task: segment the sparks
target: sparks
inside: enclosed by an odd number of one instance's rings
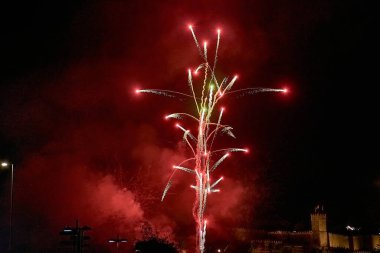
[[[196,135],[192,135],[189,130],[175,122],[175,127],[181,129],[183,133],[183,139],[192,153],[193,156],[172,167],[173,171],[163,192],[161,200],[163,201],[169,189],[172,185],[172,178],[177,171],[188,173],[194,176],[195,184],[190,186],[195,192],[195,199],[193,209],[193,216],[196,223],[197,232],[196,239],[197,246],[196,253],[204,253],[205,248],[207,221],[205,218],[205,213],[209,194],[222,191],[222,190],[213,188],[223,181],[223,176],[213,182],[211,175],[222,163],[226,158],[231,156],[231,152],[240,152],[249,153],[249,149],[245,148],[231,148],[213,149],[213,144],[216,137],[226,134],[235,139],[232,127],[222,123],[222,118],[225,108],[221,106],[217,121],[212,120],[215,118],[213,114],[221,97],[233,93],[254,94],[260,92],[280,92],[287,93],[288,89],[252,88],[231,91],[239,75],[235,75],[230,81],[226,76],[220,83],[215,74],[218,51],[220,40],[221,29],[217,28],[217,41],[214,60],[212,64],[208,61],[207,54],[207,42],[203,42],[203,48],[201,48],[193,29],[192,25],[188,25],[197,48],[203,62],[197,68],[187,68],[188,82],[190,90],[189,94],[170,90],[152,89],[137,89],[135,93],[148,93],[170,97],[176,97],[178,96],[192,99],[195,105],[196,110],[196,114],[184,113],[173,113],[165,116],[166,120],[173,118],[177,120],[184,120],[189,119],[197,124],[196,127],[197,131]],[[204,76],[199,93],[196,93],[193,86],[192,74],[196,75],[203,71]]]

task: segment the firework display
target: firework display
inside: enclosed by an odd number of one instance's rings
[[[261,92],[287,92],[287,89],[257,88],[249,88],[238,90],[231,90],[239,76],[235,76],[231,79],[224,77],[221,81],[217,79],[215,72],[221,35],[221,30],[217,28],[217,40],[212,65],[208,59],[208,45],[206,41],[201,46],[191,24],[189,28],[202,61],[198,67],[192,69],[188,69],[188,85],[191,93],[189,94],[170,90],[152,89],[142,89],[136,90],[136,93],[151,93],[171,97],[184,97],[194,100],[197,114],[183,113],[183,112],[166,115],[165,119],[173,119],[184,120],[188,119],[197,125],[197,129],[196,133],[192,133],[184,126],[176,124],[177,128],[183,131],[183,140],[191,151],[193,156],[173,166],[173,171],[163,192],[161,201],[163,201],[172,184],[173,177],[177,171],[187,172],[195,178],[195,184],[190,186],[195,192],[195,199],[192,212],[196,225],[196,252],[203,253],[205,249],[207,222],[205,214],[208,198],[210,194],[221,191],[218,187],[223,178],[223,176],[213,181],[211,175],[225,159],[229,157],[231,152],[248,152],[248,149],[242,148],[234,148],[212,149],[217,136],[226,135],[235,138],[232,127],[222,122],[224,107],[218,108],[217,106],[221,99],[230,94],[241,92],[244,94],[251,94]],[[193,75],[199,75],[203,75],[198,94],[193,84]]]

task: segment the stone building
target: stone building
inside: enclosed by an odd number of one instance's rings
[[[339,253],[352,252],[361,253],[380,252],[380,234],[354,234],[350,233],[342,234],[330,232],[327,226],[327,216],[323,209],[317,208],[311,215],[311,230],[307,231],[264,231],[240,229],[235,229],[235,238],[242,243],[249,244],[249,253],[328,253]]]

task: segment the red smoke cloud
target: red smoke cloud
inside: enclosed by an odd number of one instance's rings
[[[265,27],[258,26],[262,20],[261,11],[269,11],[260,6],[248,7],[252,10],[240,19],[240,13],[247,9],[244,3],[233,3],[222,5],[218,3],[155,4],[106,1],[83,6],[71,17],[66,48],[71,54],[64,62],[21,78],[14,84],[16,88],[7,90],[10,99],[3,109],[8,112],[0,129],[19,144],[22,164],[16,164],[15,191],[15,235],[18,247],[33,245],[37,248],[44,248],[42,241],[54,248],[60,240],[58,233],[65,225],[74,225],[75,219],[94,228],[92,232],[94,244],[104,245],[107,239],[119,232],[132,241],[136,238],[141,238],[141,224],[149,224],[153,232],[176,241],[191,240],[194,230],[194,223],[191,212],[195,192],[188,186],[193,183],[192,177],[182,172],[178,172],[164,202],[160,202],[161,195],[173,165],[186,157],[186,151],[182,142],[178,142],[182,134],[161,118],[166,112],[191,111],[187,104],[155,97],[134,96],[135,87],[147,86],[182,90],[186,88],[186,69],[198,62],[197,53],[185,25],[193,20],[201,40],[208,38],[211,44],[215,35],[215,27],[223,26],[222,45],[220,53],[221,71],[227,74],[242,73],[242,86],[251,84],[245,80],[260,80],[264,83],[272,81],[260,78],[259,70],[254,68],[287,51],[271,52],[272,44],[287,45],[292,41],[281,32],[294,24],[285,18],[281,24],[271,23]],[[206,211],[209,221],[209,228],[221,236],[226,236],[225,224],[231,227],[241,224],[250,217],[259,200],[268,197],[259,182],[257,173],[235,168],[246,167],[229,161],[226,166],[218,167],[218,173],[225,175],[225,179],[220,185],[221,192],[210,195],[210,201]],[[234,126],[233,116],[225,116]],[[22,89],[23,96],[19,96],[19,85]],[[299,9],[294,5],[285,8]]]

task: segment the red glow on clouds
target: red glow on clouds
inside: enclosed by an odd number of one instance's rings
[[[178,53],[170,53],[178,44],[176,36],[166,36],[173,31],[158,29],[149,33],[137,26],[132,28],[133,36],[128,35],[116,19],[102,20],[114,7],[105,2],[104,6],[98,6],[99,11],[107,13],[93,18],[112,31],[113,35],[107,43],[102,43],[94,52],[112,53],[117,48],[126,48],[117,59],[117,64],[110,59],[105,61],[102,57],[75,62],[60,76],[54,77],[63,85],[42,87],[40,96],[48,94],[47,99],[36,103],[32,99],[25,102],[25,109],[16,102],[17,111],[25,113],[17,120],[17,128],[6,127],[8,132],[35,133],[41,132],[41,136],[46,136],[46,132],[51,133],[41,145],[35,148],[33,155],[25,157],[17,179],[23,192],[18,192],[15,196],[21,196],[17,204],[21,206],[34,217],[42,216],[53,226],[57,227],[75,221],[75,217],[83,218],[85,223],[101,231],[100,227],[116,214],[119,219],[116,224],[129,228],[136,226],[131,222],[154,218],[160,213],[166,214],[174,224],[170,224],[173,229],[178,225],[192,223],[189,213],[193,199],[193,191],[188,191],[189,180],[181,185],[184,173],[176,175],[175,181],[177,185],[170,190],[176,192],[165,200],[161,210],[157,210],[157,203],[144,203],[150,196],[146,193],[162,191],[173,164],[180,164],[186,146],[179,140],[176,148],[171,148],[176,136],[162,142],[162,131],[172,132],[160,125],[147,119],[151,109],[163,113],[159,109],[162,105],[154,103],[155,97],[149,97],[149,106],[134,106],[125,100],[125,92],[137,97],[144,96],[138,86],[129,86],[126,91],[122,84],[132,76],[148,86],[148,81],[153,80],[164,87],[168,79],[175,81],[176,69],[183,74],[188,65],[184,65],[192,54],[191,50]],[[211,215],[229,219],[241,215],[235,210],[249,202],[242,201],[248,191],[242,183],[232,182],[227,176],[222,189],[227,193],[211,200],[209,219],[213,225],[222,223],[217,220],[213,221]],[[55,108],[61,108],[74,113],[76,117],[59,120],[59,126],[53,129],[46,128],[57,119],[51,116]],[[236,56],[241,56],[245,44],[251,45],[250,41],[239,39],[236,44],[226,43],[222,48],[229,49],[236,47]],[[158,41],[158,47],[147,47],[142,50],[143,42],[153,38]],[[167,20],[165,12],[156,12],[148,20]],[[262,53],[253,55],[261,63],[265,58],[266,50],[255,50]],[[250,64],[245,64],[250,66],[248,70],[240,69],[242,75],[249,77],[252,68]],[[128,178],[132,175],[142,181],[134,186]],[[227,25],[222,31],[227,34],[226,39],[232,42],[231,34]],[[254,62],[248,53],[243,59],[243,63]],[[186,22],[181,22],[183,33],[188,33]],[[176,205],[179,201],[185,200],[190,207]],[[177,83],[173,89],[185,89],[181,82]],[[127,64],[119,69],[114,67],[122,65],[118,62],[125,59]],[[243,32],[242,28],[235,27],[236,37]],[[210,43],[214,46],[215,38],[215,26],[211,30],[214,36]],[[168,220],[160,217],[155,222],[162,224]],[[113,233],[114,226],[109,226],[104,232]],[[28,114],[32,115],[36,121],[25,120]],[[200,75],[195,69],[189,69],[195,76]],[[172,218],[171,209],[180,214]],[[145,21],[147,17],[138,16],[138,20]],[[186,42],[192,43],[191,36],[187,36]],[[194,26],[188,22],[188,28],[192,30]],[[188,233],[183,228],[178,234]],[[230,55],[222,53],[224,58],[228,59]],[[140,125],[142,121],[153,126]],[[234,119],[229,123],[233,124],[240,119]],[[173,8],[169,12],[176,13],[177,9]],[[140,4],[141,11],[147,6]],[[219,169],[230,170],[222,165]],[[31,140],[38,139],[34,136],[29,136]],[[221,34],[221,29],[217,26],[217,32]],[[148,64],[136,64],[136,62],[145,62]],[[30,114],[31,108],[38,108]],[[104,114],[104,108],[111,108]],[[141,189],[143,184],[148,190]],[[145,73],[152,73],[152,78]],[[192,225],[189,233],[193,234]],[[254,204],[249,203],[249,209]],[[51,109],[51,104],[56,105]],[[165,120],[170,119],[165,115]]]

